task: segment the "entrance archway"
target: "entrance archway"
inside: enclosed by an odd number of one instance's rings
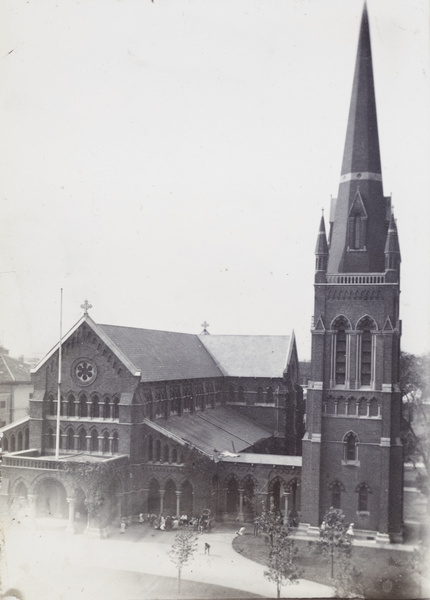
[[[68,517],[68,507],[66,491],[62,484],[55,479],[47,478],[39,482],[36,489],[37,498],[36,507],[36,516],[41,517],[59,518],[64,519]]]

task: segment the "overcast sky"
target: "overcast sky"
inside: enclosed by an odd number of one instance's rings
[[[72,327],[82,314],[80,306],[86,298],[94,305],[90,313],[96,322],[197,333],[206,319],[213,334],[286,334],[295,328],[300,358],[310,358],[310,327],[313,304],[314,249],[322,207],[329,213],[330,196],[337,193],[363,0],[99,0],[2,0],[0,7],[0,291],[0,341],[13,355],[42,356],[56,343],[59,333],[60,291],[63,287],[63,333]],[[429,8],[428,0],[368,0],[385,193],[392,195],[402,251],[402,289],[403,349],[418,353],[429,351],[430,163]]]

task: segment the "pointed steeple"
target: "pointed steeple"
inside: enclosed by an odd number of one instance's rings
[[[364,5],[361,23],[357,55],[346,137],[341,174],[343,176],[356,173],[381,175],[381,167],[378,132],[375,94],[368,13],[366,5]]]
[[[348,122],[338,196],[333,204],[331,213],[330,246],[327,272],[331,274],[342,273],[383,273],[385,264],[384,247],[388,224],[390,199],[384,197],[383,192],[372,59],[368,12],[365,4],[362,16]]]

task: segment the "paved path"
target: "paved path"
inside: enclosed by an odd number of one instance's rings
[[[81,535],[66,534],[62,529],[55,530],[52,524],[39,525],[38,529],[32,531],[22,525],[17,525],[6,531],[6,551],[2,566],[5,587],[17,587],[25,581],[31,580],[35,599],[53,597],[48,593],[51,588],[64,590],[61,597],[57,594],[54,600],[68,599],[67,591],[68,579],[75,573],[81,583],[79,598],[111,600],[118,597],[116,591],[109,595],[109,589],[100,590],[100,597],[91,584],[91,569],[104,569],[107,577],[115,573],[120,577],[123,571],[177,578],[177,571],[168,554],[176,532],[164,532],[153,530],[147,525],[133,525],[123,535],[116,531],[109,539],[103,540]],[[198,535],[198,548],[193,561],[183,569],[182,579],[223,586],[260,595],[267,598],[276,597],[276,586],[264,577],[264,567],[238,554],[232,547],[234,529],[215,529],[212,533]],[[330,587],[301,579],[299,584],[282,588],[282,597],[304,598],[333,597],[333,591]],[[210,556],[204,554],[204,542],[210,543]],[[127,596],[125,591],[120,600],[131,598],[137,600],[135,596]]]

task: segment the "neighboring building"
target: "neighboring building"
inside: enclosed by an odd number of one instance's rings
[[[365,7],[363,14],[338,197],[333,200],[328,241],[322,217],[316,249],[314,326],[312,332],[312,372],[307,395],[306,434],[303,443],[302,518],[313,527],[318,527],[325,512],[330,506],[342,508],[348,522],[354,522],[356,529],[377,533],[378,539],[400,539],[402,528],[403,476],[403,448],[400,440],[401,408],[399,371],[401,323],[399,319],[400,252],[396,225],[388,199],[383,194],[368,15]]]
[[[33,385],[31,380],[30,365],[26,364],[23,358],[16,359],[9,356],[9,351],[0,346],[0,428],[15,421],[20,420],[28,416],[30,398],[33,391]]]
[[[60,459],[55,461],[57,398],[58,346],[33,370],[34,396],[30,404],[29,451],[11,452],[12,428],[4,432],[3,484],[0,493],[6,503],[17,508],[29,502],[29,513],[66,515],[73,530],[75,510],[81,514],[94,505],[104,514],[103,523],[141,512],[197,514],[208,507],[220,518],[246,519],[270,505],[295,518],[301,510],[301,528],[315,533],[329,507],[340,507],[358,532],[370,538],[400,540],[402,525],[403,450],[400,440],[401,402],[398,382],[401,324],[399,318],[400,252],[396,225],[388,198],[383,195],[368,16],[364,8],[338,198],[333,201],[328,240],[322,218],[316,247],[315,306],[312,331],[312,355],[304,420],[301,382],[294,336],[231,336],[193,335],[97,324],[86,314],[63,339],[60,432]]]

